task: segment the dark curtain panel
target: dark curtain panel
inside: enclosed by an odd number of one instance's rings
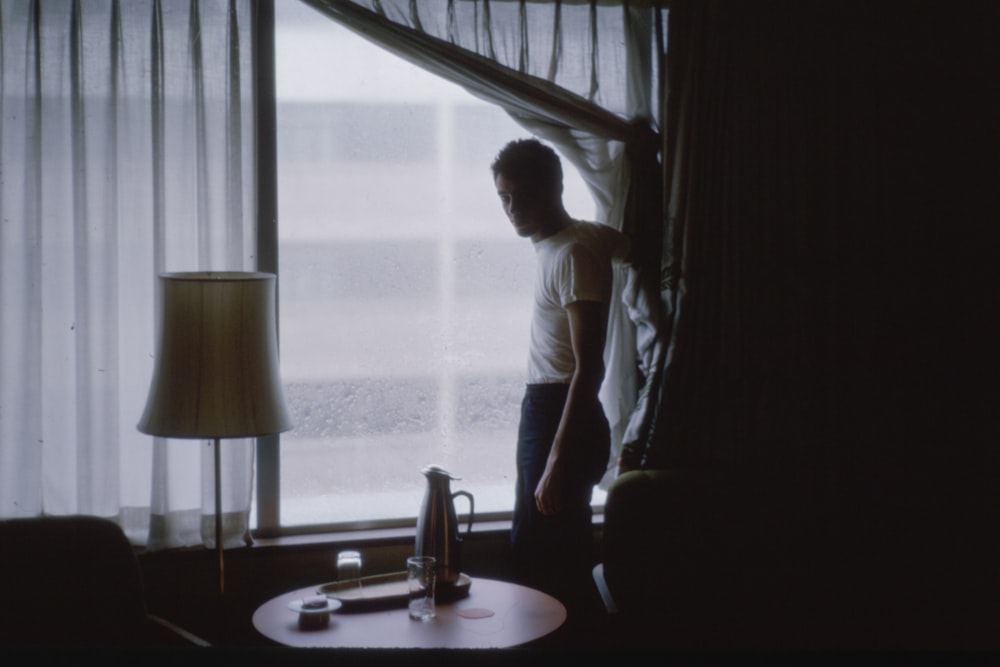
[[[836,588],[864,594],[870,616],[901,611],[939,620],[945,608],[962,608],[945,623],[952,632],[985,607],[998,582],[988,562],[997,555],[997,479],[996,298],[996,176],[996,5],[989,3],[759,1],[674,0],[670,6],[664,147],[669,225],[673,251],[672,325],[652,437],[625,453],[644,468],[725,471],[740,483],[701,491],[714,502],[745,503],[750,517],[761,489],[795,507],[806,517],[803,558],[818,558]]]
[[[673,324],[654,439],[646,444],[645,467],[773,462],[830,463],[825,457],[894,457],[898,462],[942,453],[930,439],[958,426],[943,413],[958,383],[949,355],[975,375],[974,354],[986,362],[982,308],[992,271],[986,235],[990,181],[998,174],[988,143],[996,87],[988,65],[996,54],[984,26],[994,14],[979,3],[957,3],[954,15],[936,11],[934,3],[697,2],[671,2],[664,142],[670,240],[674,255],[672,300]]]
[[[842,276],[858,260],[850,245],[862,242],[847,231],[844,220],[852,198],[870,200],[874,186],[862,153],[876,129],[851,122],[851,100],[857,95],[850,65],[830,57],[836,27],[797,3],[762,3],[679,2],[671,5],[665,145],[671,239],[675,260],[665,277],[675,319],[654,439],[648,445],[644,466],[730,464],[742,461],[788,461],[804,457],[802,442],[829,433],[831,395],[844,380],[828,372],[843,338],[842,302],[852,298]],[[858,169],[841,169],[854,161]]]

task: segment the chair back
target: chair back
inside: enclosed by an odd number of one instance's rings
[[[0,643],[29,644],[126,644],[135,642],[147,620],[140,569],[132,547],[121,528],[111,520],[88,516],[46,516],[46,517],[0,520]]]

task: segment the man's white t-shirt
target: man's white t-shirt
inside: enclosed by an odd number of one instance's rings
[[[612,262],[622,257],[627,246],[626,237],[610,226],[590,222],[574,221],[561,231],[534,243],[537,257],[537,270],[535,282],[528,365],[528,384],[569,383],[575,368],[575,363],[570,336],[567,306],[575,301],[593,301],[609,304],[612,286]]]

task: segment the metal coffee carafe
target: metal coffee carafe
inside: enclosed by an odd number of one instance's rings
[[[440,466],[431,465],[421,470],[427,480],[427,485],[416,527],[415,556],[434,556],[437,560],[437,584],[446,587],[457,583],[461,571],[460,554],[461,538],[453,500],[455,496],[465,496],[470,503],[468,525],[466,534],[470,534],[474,516],[474,500],[472,494],[466,491],[450,492],[450,481],[461,479],[452,476]]]

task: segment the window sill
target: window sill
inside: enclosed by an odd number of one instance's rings
[[[253,547],[267,548],[274,547],[324,544],[350,546],[376,546],[411,541],[415,538],[416,530],[415,525],[392,527],[377,527],[358,529],[323,530],[308,533],[259,536],[255,534]],[[475,537],[492,537],[502,533],[509,533],[511,526],[511,518],[489,518],[473,522],[470,534]],[[595,527],[602,526],[604,520],[603,506],[594,508],[592,522]],[[465,535],[466,518],[459,518],[460,532]]]
[[[378,546],[406,542],[412,542],[415,538],[416,530],[415,526],[372,528],[353,530],[327,531],[304,534],[271,536],[261,537],[255,536],[252,548],[266,548],[311,545],[339,545],[355,547]],[[511,523],[509,519],[474,521],[471,531],[472,536],[491,536],[510,531]],[[594,524],[598,523],[599,517],[595,515]],[[464,524],[461,532],[465,534]]]
[[[415,540],[416,529],[414,525],[393,527],[377,527],[358,529],[322,530],[307,533],[259,536],[254,534],[252,544],[245,548],[251,550],[262,550],[320,546],[328,546],[338,548],[374,548],[411,543]],[[511,528],[511,520],[507,518],[490,519],[474,522],[471,531],[471,540],[489,539],[508,534]],[[197,552],[204,551],[205,547],[197,546],[164,549],[164,552]],[[602,527],[604,519],[603,512],[596,507],[592,521],[595,528]],[[135,547],[136,554],[161,553],[163,552],[150,552],[143,547]],[[460,523],[463,538],[465,534],[465,523]]]

